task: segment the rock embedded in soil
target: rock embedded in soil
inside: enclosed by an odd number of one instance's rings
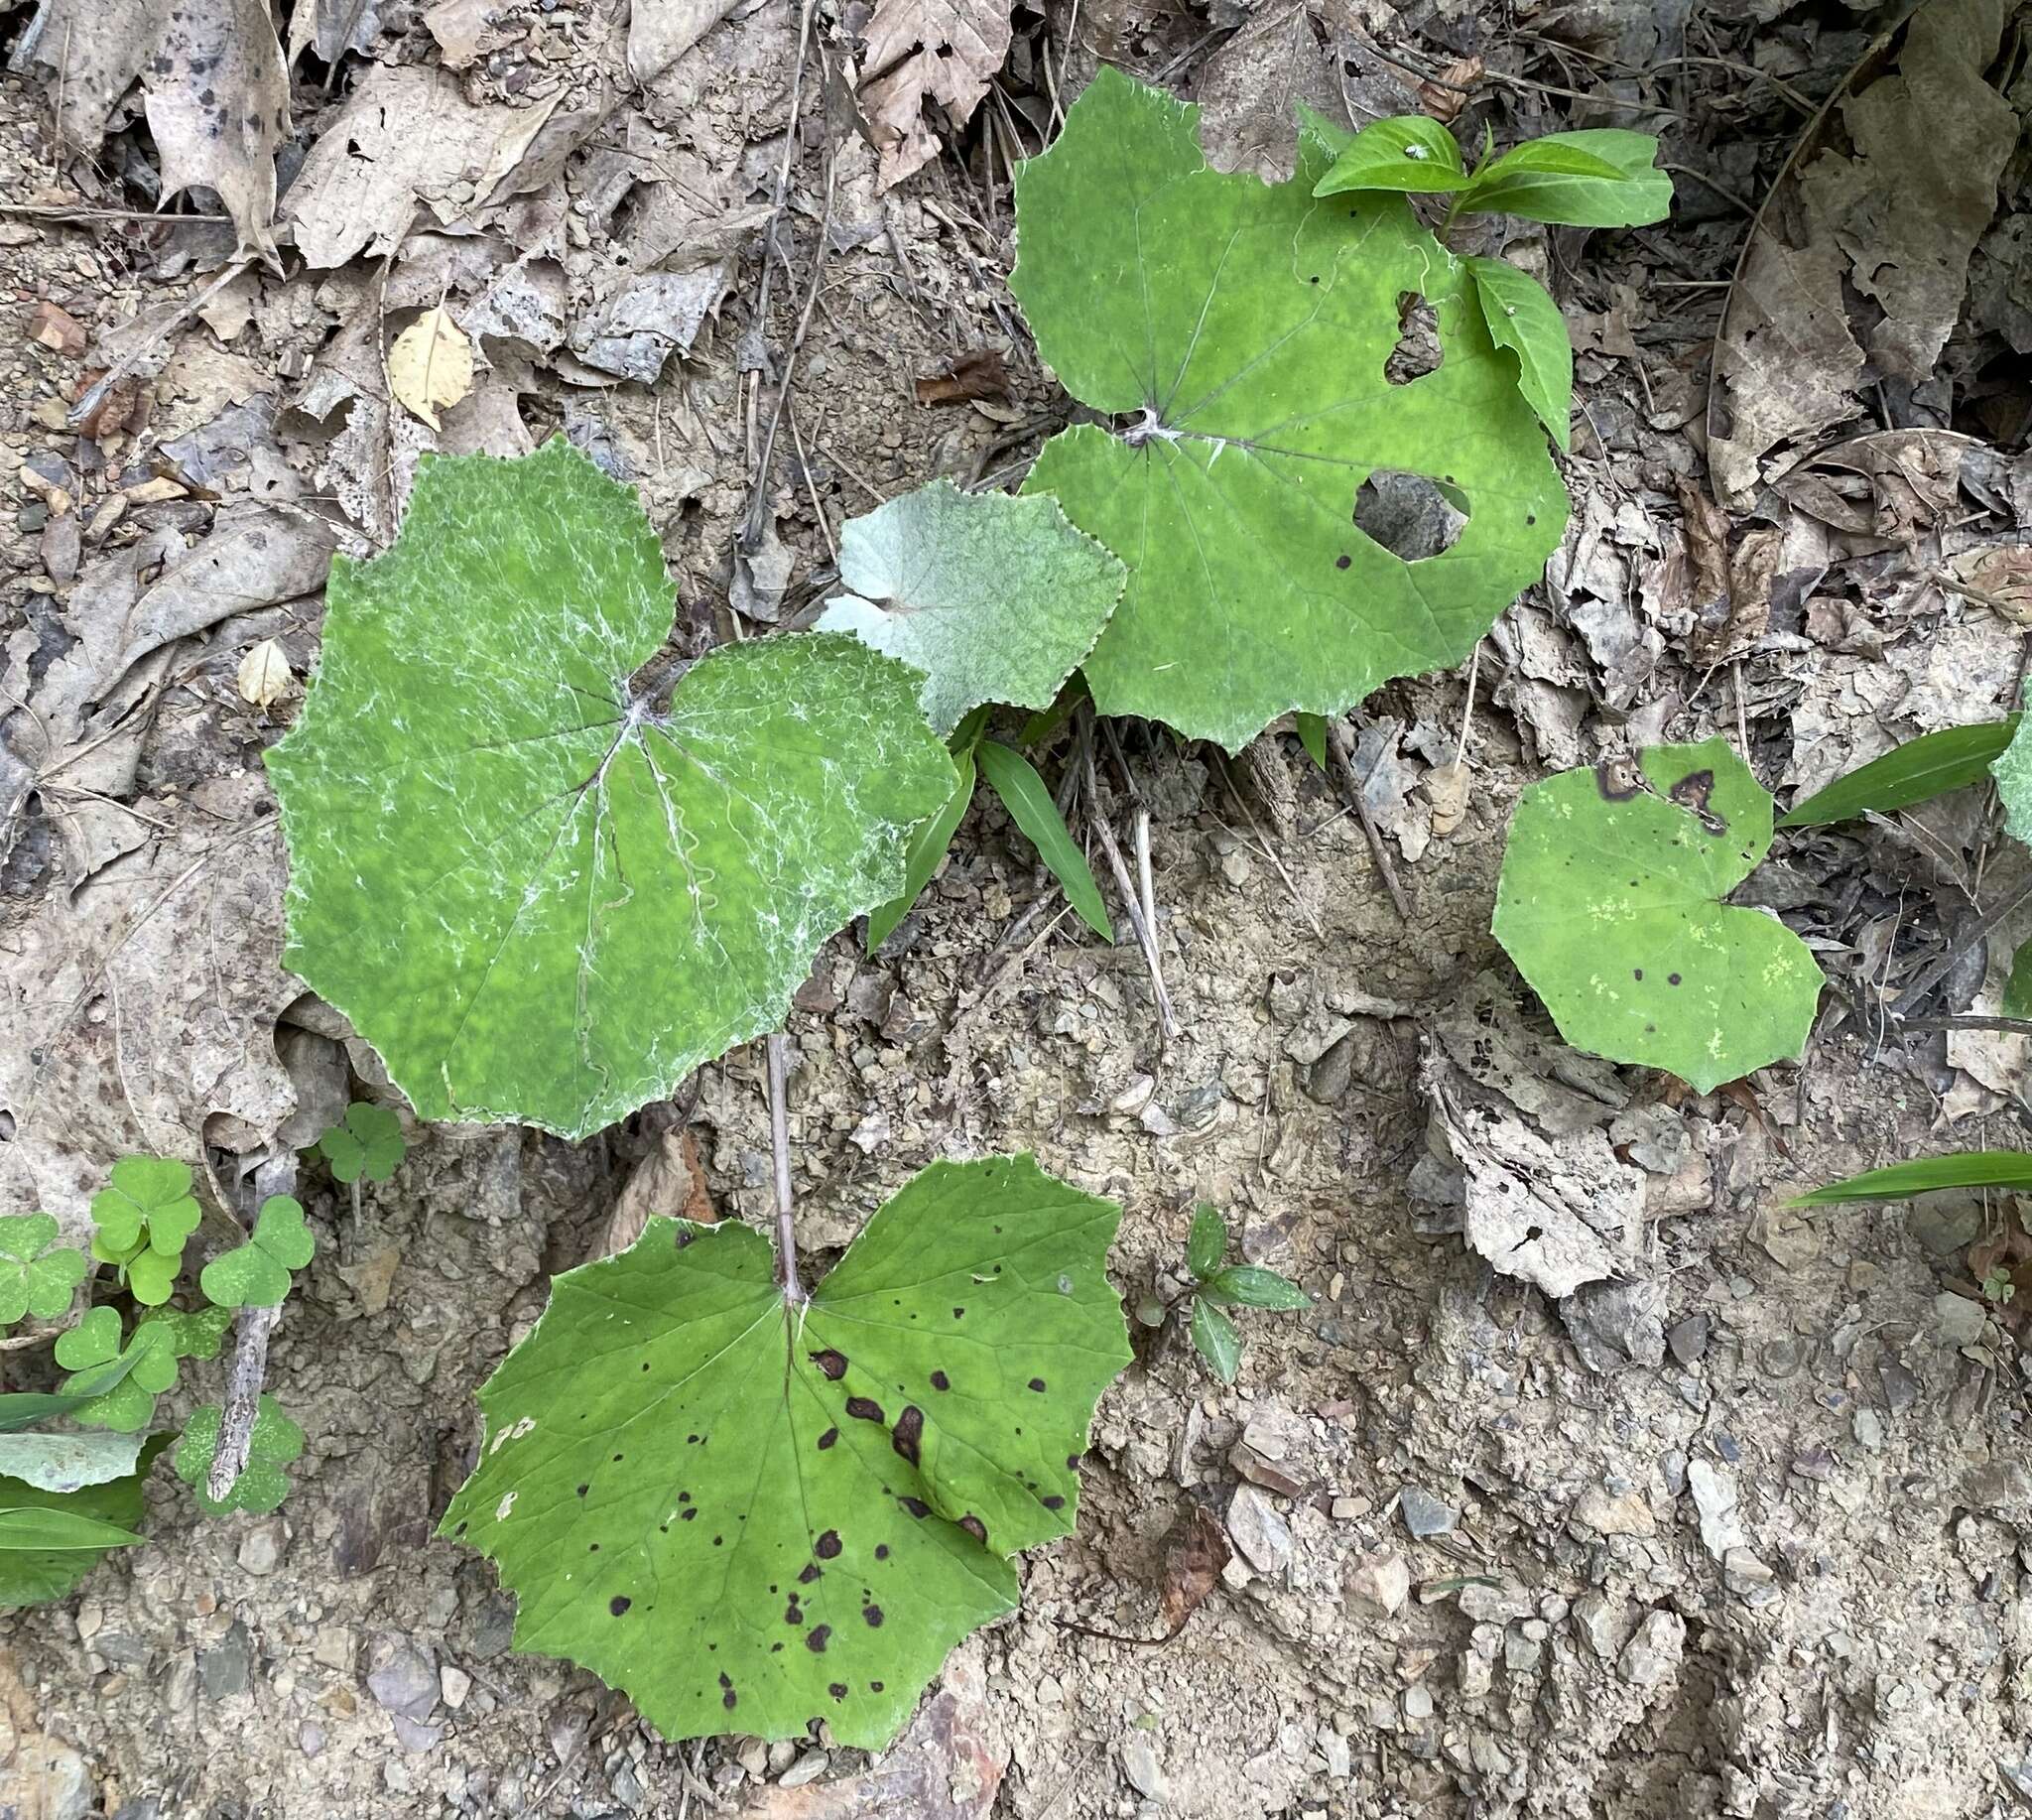
[[[1293,1547],[1290,1527],[1277,1512],[1269,1495],[1253,1486],[1242,1486],[1232,1495],[1227,1513],[1227,1530],[1237,1550],[1257,1572],[1268,1577],[1280,1577],[1291,1565]]]
[[[1152,1742],[1146,1734],[1138,1732],[1124,1742],[1121,1753],[1122,1766],[1125,1777],[1135,1789],[1147,1799],[1161,1803],[1169,1800],[1170,1788]]]
[[[1399,1508],[1407,1529],[1414,1536],[1422,1539],[1450,1533],[1458,1526],[1460,1513],[1457,1507],[1448,1503],[1416,1485],[1407,1484],[1400,1489]]]
[[[1350,1559],[1343,1571],[1342,1587],[1351,1610],[1359,1616],[1388,1619],[1395,1617],[1409,1599],[1411,1582],[1410,1571],[1402,1556],[1393,1551],[1386,1550]]]
[[[1687,1625],[1677,1614],[1660,1609],[1651,1612],[1623,1649],[1617,1665],[1617,1676],[1628,1685],[1645,1689],[1654,1688],[1677,1671],[1684,1652]]]

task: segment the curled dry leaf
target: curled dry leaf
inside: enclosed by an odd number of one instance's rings
[[[294,677],[281,645],[274,638],[265,638],[250,647],[242,658],[237,671],[237,687],[242,699],[251,705],[265,710],[289,694],[294,686]]]
[[[939,142],[927,116],[935,102],[955,129],[967,121],[1008,53],[1012,37],[1008,0],[879,0],[866,34],[866,59],[858,98],[880,160],[878,187],[885,191],[917,171],[938,153]]]
[[[1160,1595],[1160,1614],[1166,1627],[1166,1640],[1179,1634],[1218,1584],[1233,1550],[1218,1518],[1203,1504],[1189,1501],[1167,1535],[1164,1575]]]
[[[398,336],[388,352],[388,380],[396,401],[435,431],[441,428],[438,412],[458,404],[472,392],[475,364],[468,338],[442,304],[424,314]]]

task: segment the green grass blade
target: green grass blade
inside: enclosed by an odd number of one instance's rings
[[[888,938],[934,875],[971,799],[975,783],[974,751],[968,748],[957,758],[954,790],[940,810],[917,830],[907,852],[903,893],[868,914],[866,951],[873,954]]]
[[[144,1540],[139,1534],[114,1524],[58,1507],[38,1505],[0,1508],[0,1551],[51,1551],[95,1550],[134,1544]]]
[[[1825,1206],[1905,1199],[1918,1194],[1949,1188],[1992,1188],[2032,1192],[2032,1153],[2017,1151],[1985,1151],[1963,1153],[1907,1162],[1859,1174],[1793,1198],[1791,1206]]]
[[[1102,939],[1113,942],[1113,931],[1097,884],[1036,769],[1018,752],[995,741],[985,741],[976,749],[982,772],[1020,829],[1033,844],[1081,919]]]
[[[2016,731],[2019,715],[2013,715],[2002,720],[1941,729],[1917,737],[1846,774],[1793,807],[1776,825],[1781,828],[1825,826],[1872,813],[1887,814],[1983,780]]]

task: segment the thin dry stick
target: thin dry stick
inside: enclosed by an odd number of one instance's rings
[[[282,1312],[278,1307],[243,1307],[236,1317],[234,1354],[229,1369],[214,1457],[206,1479],[206,1494],[214,1501],[223,1501],[247,1465],[265,1372],[269,1338]]]
[[[1235,783],[1226,757],[1215,749],[1217,768],[1228,797],[1248,827],[1257,847],[1273,866],[1295,904],[1318,938],[1325,940],[1325,931],[1301,895],[1295,881],[1275,850],[1268,837],[1256,820]],[[1139,812],[1139,838],[1144,835],[1147,824],[1147,812]]]
[[[1099,840],[1150,975],[1159,1021],[1161,1042],[1166,1047],[1182,1033],[1162,974],[1161,964],[1153,930],[1145,919],[1136,888],[1099,798],[1089,745],[1084,754],[1087,792],[1090,806],[1090,824]]]
[[[1483,643],[1478,639],[1471,655],[1466,685],[1466,695],[1461,723],[1453,764],[1458,769],[1463,762],[1473,715],[1480,653]]]
[[[1899,1004],[1919,1004],[1948,973],[1981,940],[2032,898],[2032,885],[2028,885],[1979,916],[1945,955],[1922,972],[1899,995]],[[1915,1027],[1914,1020],[1902,1020],[1908,1028]]]
[[[212,283],[184,301],[173,316],[101,375],[68,410],[64,419],[69,429],[79,428],[100,406],[114,385],[129,375],[172,335],[253,263],[256,255],[250,252],[235,256]]]
[[[1353,740],[1344,721],[1332,718],[1328,723],[1328,746],[1334,774],[1362,829],[1373,862],[1400,919],[1408,923],[1411,919],[1410,903],[1397,877],[1380,833],[1376,827],[1366,804],[1361,781],[1353,765]]]
[[[806,1299],[798,1276],[787,1117],[787,1060],[785,1036],[779,1031],[766,1038],[766,1070],[770,1116],[780,1279],[786,1301],[800,1306]]]

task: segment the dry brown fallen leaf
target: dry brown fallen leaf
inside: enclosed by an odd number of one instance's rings
[[[438,411],[459,403],[472,391],[475,364],[468,339],[442,304],[425,314],[397,336],[388,353],[388,381],[395,399],[434,431],[441,428]]]
[[[1165,1562],[1159,1597],[1159,1613],[1166,1628],[1156,1637],[1137,1637],[1062,1620],[1059,1627],[1080,1634],[1140,1646],[1155,1647],[1173,1642],[1218,1584],[1233,1552],[1224,1526],[1208,1507],[1189,1498],[1165,1537]]]
[[[1009,380],[1001,355],[992,348],[977,350],[960,356],[949,363],[945,373],[920,377],[915,383],[917,401],[925,406],[1008,396]]]
[[[930,103],[937,102],[954,129],[966,123],[1009,52],[1012,34],[1008,0],[879,0],[865,36],[866,59],[857,97],[879,157],[878,190],[887,191],[937,156],[939,141],[927,117]]]

